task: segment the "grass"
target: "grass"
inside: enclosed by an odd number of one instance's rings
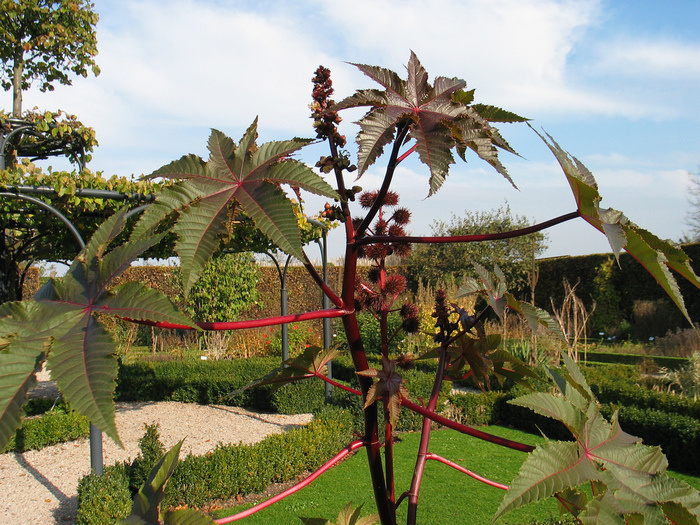
[[[351,500],[355,506],[363,505],[363,516],[375,512],[365,453],[361,451],[325,474],[309,487],[258,513],[239,522],[245,525],[280,523],[302,523],[297,517],[321,517],[334,523],[340,510]],[[454,523],[481,525],[490,523],[503,496],[503,491],[487,486],[435,461],[429,461],[426,467],[419,502],[419,522],[424,525]],[[526,455],[448,430],[440,430],[433,433],[430,451],[448,458],[469,469],[501,483],[508,484],[515,476]],[[400,435],[401,441],[395,445],[397,481],[397,495],[409,487],[420,436],[417,432]],[[506,514],[498,523],[505,525],[545,523],[569,523],[558,521],[558,509],[555,500],[547,500]],[[542,441],[541,437],[502,427],[488,427],[491,433],[514,440],[534,444]],[[215,511],[215,518],[228,516],[250,507],[246,505]],[[672,475],[700,490],[700,478],[672,473]],[[403,501],[398,511],[398,522],[405,522],[407,501]]]
[[[364,514],[375,512],[365,453],[361,451],[331,470],[310,486],[269,508],[241,521],[245,525],[279,523],[290,523],[290,517],[323,517],[334,522],[340,510],[351,500],[355,506],[364,505]],[[489,523],[503,496],[503,491],[487,486],[435,461],[429,461],[426,467],[419,502],[419,520],[421,524],[467,523],[480,524]],[[510,450],[447,430],[440,430],[433,433],[430,450],[501,483],[509,483],[516,474],[525,457],[523,453]],[[401,441],[395,445],[396,486],[398,494],[409,487],[420,436],[417,432],[400,435]],[[500,523],[521,524],[557,516],[556,502],[548,501],[510,513]],[[490,431],[501,436],[534,444],[541,441],[540,437],[501,427],[491,427]],[[217,511],[214,516],[218,518],[231,515],[251,506],[247,505]],[[406,506],[405,500],[398,510],[399,522],[405,522]]]

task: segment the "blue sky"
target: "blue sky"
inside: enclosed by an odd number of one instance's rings
[[[90,165],[91,169],[125,176],[147,174],[186,153],[205,155],[210,128],[217,128],[237,140],[257,115],[261,141],[313,135],[308,114],[312,73],[320,63],[332,69],[337,100],[374,84],[346,62],[380,65],[405,74],[404,66],[412,49],[430,74],[464,78],[480,102],[497,105],[529,117],[536,128],[545,130],[595,174],[605,206],[622,210],[633,221],[664,238],[678,239],[684,234],[689,175],[700,170],[700,37],[697,30],[700,2],[684,1],[426,0],[241,1],[207,0],[96,0],[100,77],[75,80],[74,84],[43,95],[34,89],[25,95],[25,108],[64,109],[96,129],[100,145]],[[449,221],[451,214],[496,208],[507,202],[514,212],[539,222],[576,209],[560,169],[544,144],[525,125],[504,125],[501,132],[522,157],[502,156],[520,192],[476,157],[456,164],[441,191],[427,200],[427,171],[412,161],[399,168],[396,187],[405,205],[413,208],[412,234],[428,234],[432,220]],[[548,256],[610,251],[605,238],[581,221],[550,229]],[[367,190],[377,187],[382,162],[357,182]],[[359,113],[346,115],[341,130],[353,142]],[[303,155],[310,164],[326,152],[324,146],[315,146]],[[340,232],[331,236],[331,256],[340,255]],[[2,93],[2,106],[11,107],[10,94]]]

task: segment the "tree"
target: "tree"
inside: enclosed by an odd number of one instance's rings
[[[691,242],[696,242],[700,241],[700,171],[693,174],[690,182],[688,200],[690,207],[690,209],[686,216],[686,225],[690,227],[690,231],[685,235],[686,239],[684,240]]]
[[[89,69],[96,77],[100,71],[94,59],[98,52],[95,28],[99,18],[90,0],[0,0],[0,57],[3,65],[0,76],[4,90],[13,92],[13,116],[20,119],[22,112],[22,93],[30,87],[33,81],[39,80],[41,91],[53,90],[55,83],[71,85],[70,73],[86,77]]]
[[[510,287],[515,290],[524,290],[528,283],[527,275],[531,272],[533,259],[542,253],[546,247],[546,236],[539,231],[525,236],[480,242],[445,244],[421,244],[415,247],[409,260],[410,272],[414,281],[424,280],[433,286],[452,278],[458,284],[466,274],[473,275],[473,263],[489,268],[499,267],[505,274]],[[431,226],[432,236],[452,236],[494,234],[503,233],[529,227],[532,223],[526,218],[512,213],[509,206],[506,204],[494,210],[474,212],[466,210],[462,216],[453,214],[449,222],[435,221]]]

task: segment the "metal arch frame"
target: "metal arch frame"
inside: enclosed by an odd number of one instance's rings
[[[6,134],[2,134],[0,138],[0,170],[6,169],[6,148],[12,138],[16,135],[20,136],[24,134],[32,135],[36,137],[40,137],[39,133],[36,128],[36,124],[20,119],[10,118],[8,121],[11,127],[16,124],[18,126],[12,129]],[[73,150],[69,148],[54,151],[45,156],[35,157],[31,160],[44,159],[50,156],[57,156],[62,155],[67,156],[71,153],[77,151],[79,158],[77,162],[80,172],[85,168],[86,161],[85,142],[83,138],[79,135],[75,135],[80,141],[80,147]],[[29,155],[20,155],[23,157],[32,157]]]
[[[52,214],[57,218],[66,226],[73,236],[80,249],[84,249],[86,245],[80,233],[67,217],[54,207],[47,203],[37,198],[17,192],[9,192],[5,191],[0,193],[0,198],[7,198],[23,200],[36,205]],[[91,467],[97,476],[102,476],[104,469],[102,439],[102,431],[90,421],[90,445]],[[146,209],[151,204],[146,204],[137,207],[126,213],[125,218],[130,217]],[[133,194],[118,194],[118,192],[112,192],[105,190],[89,190],[92,192],[99,192],[103,191],[108,194],[112,194],[116,193],[121,196],[121,200],[126,200],[133,198]],[[43,190],[43,188],[30,186],[25,188],[26,189]],[[111,198],[115,200],[120,200],[113,197],[99,194],[105,198]],[[49,191],[36,191],[36,193],[46,194]],[[56,194],[55,190],[51,189],[51,193]],[[1,160],[4,162],[4,153]],[[96,195],[83,195],[86,196],[98,196]],[[154,197],[150,195],[148,197]]]

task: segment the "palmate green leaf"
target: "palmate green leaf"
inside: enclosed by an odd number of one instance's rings
[[[110,252],[106,253],[107,246],[120,232],[124,222],[124,210],[111,217],[101,226],[82,252],[78,255],[65,276],[45,287],[37,294],[37,300],[44,310],[31,315],[32,320],[49,312],[51,318],[63,319],[52,331],[54,341],[47,363],[51,376],[74,409],[89,419],[117,443],[120,443],[114,420],[113,394],[117,370],[115,357],[116,345],[94,314],[111,315],[127,318],[169,322],[195,327],[184,314],[178,312],[167,297],[138,283],[128,283],[110,290],[109,285],[144,251],[159,241],[162,236],[138,238],[124,244]]]
[[[643,445],[640,439],[626,433],[621,429],[615,413],[610,424],[601,415],[596,401],[586,383],[577,383],[584,378],[573,360],[566,359],[568,372],[557,374],[557,386],[564,392],[565,398],[547,394],[532,394],[513,402],[531,408],[541,414],[563,421],[572,432],[575,442],[547,442],[528,457],[501,504],[494,519],[519,506],[561,493],[566,501],[573,502],[572,495],[582,483],[591,482],[595,487],[595,497],[588,502],[576,497],[578,518],[583,523],[666,523],[665,510],[677,516],[692,516],[697,520],[700,507],[700,493],[685,484],[672,479],[666,474],[667,462],[660,449]],[[562,382],[569,384],[570,388],[562,386]]]
[[[243,391],[256,386],[271,385],[273,391],[288,383],[319,376],[320,375],[327,375],[327,365],[331,360],[336,358],[342,354],[339,350],[333,348],[323,349],[317,346],[311,345],[305,349],[301,355],[283,362],[281,366],[274,369],[263,377],[252,382],[232,394],[235,395]]]
[[[127,518],[118,522],[118,525],[138,525],[142,524],[151,525],[212,525],[216,523],[213,519],[194,509],[184,509],[165,512],[161,512],[160,507],[164,497],[165,486],[172,475],[178,463],[178,457],[184,439],[170,449],[151,470],[148,478],[135,496],[131,515]]]
[[[568,339],[562,330],[558,322],[552,318],[550,314],[544,310],[526,302],[518,300],[511,294],[507,292],[506,296],[508,308],[518,312],[525,317],[529,327],[532,331],[536,333],[539,325],[544,326],[556,335],[561,340],[568,343]]]
[[[531,386],[531,380],[538,381],[544,380],[532,368],[508,352],[501,349],[490,354],[489,358],[493,364],[493,372],[502,384],[507,379],[511,380],[515,383],[530,388]]]
[[[487,117],[504,121],[525,120],[516,115],[488,106],[479,106],[486,116],[482,116],[471,104],[473,100],[473,91],[464,91],[467,82],[457,78],[436,77],[432,86],[428,80],[428,74],[412,51],[407,67],[407,79],[403,80],[393,71],[379,67],[360,64],[352,64],[384,87],[386,91],[362,90],[336,104],[331,110],[337,111],[355,107],[372,107],[358,123],[361,129],[357,136],[359,177],[363,174],[383,152],[384,146],[391,142],[398,124],[409,126],[408,138],[416,141],[416,149],[422,162],[430,169],[429,195],[435,193],[442,185],[454,160],[451,149],[456,148],[462,159],[467,148],[474,150],[478,156],[487,161],[512,183],[505,168],[498,159],[497,147],[515,153],[490,123]]]
[[[601,198],[593,175],[579,160],[565,152],[549,135],[544,136],[536,132],[547,145],[560,163],[575,197],[580,215],[593,226],[607,236],[614,254],[617,258],[623,248],[640,262],[662,287],[690,323],[692,324],[675,277],[669,269],[673,269],[688,280],[695,286],[700,288],[700,280],[690,266],[688,256],[678,247],[657,237],[628,220],[621,212],[611,209],[603,209],[599,207]]]
[[[179,180],[174,185],[163,190],[157,199],[152,212],[149,208],[137,225],[136,233],[148,232],[161,220],[175,212],[180,214],[174,230],[178,237],[176,249],[180,257],[183,273],[183,288],[187,293],[196,280],[204,265],[218,247],[222,236],[227,232],[227,224],[234,213],[242,212],[254,221],[256,227],[282,250],[302,260],[303,254],[298,222],[292,203],[279,186],[286,184],[335,199],[340,198],[334,190],[305,164],[289,158],[292,154],[312,141],[308,139],[278,141],[257,145],[257,118],[248,129],[238,144],[221,132],[213,129],[208,142],[210,157],[206,163],[197,157],[187,156],[152,173],[149,177],[165,177]]]
[[[51,316],[47,310],[38,303],[31,301],[4,303],[0,308],[0,452],[5,447],[21,423],[22,407],[27,402],[27,392],[36,385],[36,375],[41,369],[51,348],[52,340],[49,333],[66,320],[66,316]]]

